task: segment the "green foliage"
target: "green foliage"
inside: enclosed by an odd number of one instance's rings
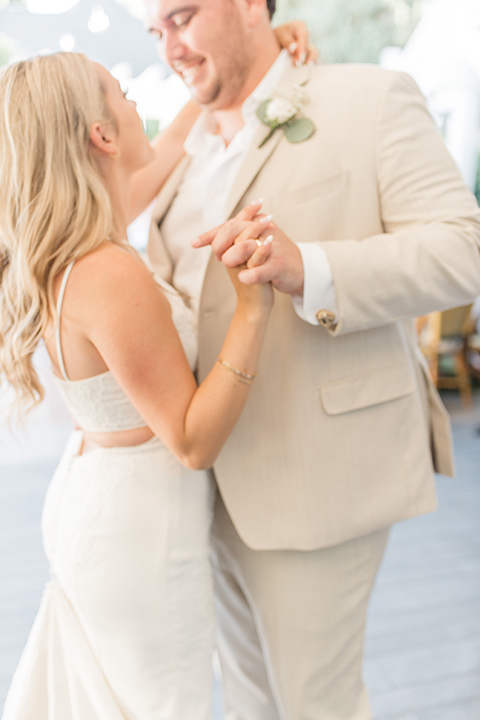
[[[147,118],[144,122],[144,129],[150,141],[154,139],[158,133],[160,129],[160,124],[158,119]]]
[[[308,24],[313,41],[319,49],[322,60],[328,62],[378,62],[380,51],[387,45],[404,45],[419,18],[421,0],[277,0],[277,12],[274,19],[277,24],[288,19],[299,18],[304,19]]]

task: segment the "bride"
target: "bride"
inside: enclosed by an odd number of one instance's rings
[[[237,293],[237,306],[219,358],[203,383],[197,388],[192,371],[196,358],[196,340],[190,313],[173,289],[159,284],[125,240],[127,225],[152,198],[182,153],[182,144],[197,111],[189,105],[158,143],[156,160],[135,109],[108,71],[79,54],[64,53],[36,58],[7,67],[0,77],[0,170],[9,183],[0,197],[0,373],[16,391],[17,407],[24,413],[44,397],[32,360],[33,351],[45,342],[58,383],[80,430],[73,433],[49,487],[42,520],[44,543],[52,574],[6,701],[3,720],[209,720],[213,618],[209,556],[212,486],[208,471],[238,418],[250,392],[273,299],[270,285],[246,287],[229,271]],[[258,203],[244,209],[237,218],[253,239],[264,231]],[[271,245],[264,241],[248,261],[251,266],[265,261]]]

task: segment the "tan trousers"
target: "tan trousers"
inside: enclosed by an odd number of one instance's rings
[[[335,547],[313,551],[257,551],[249,549],[237,535],[218,493],[212,535],[213,559],[217,620],[217,642],[223,679],[227,720],[369,720],[371,716],[369,703],[362,677],[363,648],[367,606],[388,539],[389,528]]]

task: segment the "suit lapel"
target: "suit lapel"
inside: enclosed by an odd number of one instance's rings
[[[264,138],[268,131],[268,127],[262,124],[256,131],[232,185],[230,190],[225,208],[226,212],[225,217],[227,218],[232,215],[240,200],[263,166],[281,141],[283,133],[278,130],[262,148],[257,147]]]
[[[284,138],[284,134],[281,128],[276,131],[270,139],[262,148],[258,147],[269,131],[269,127],[261,122],[255,133],[232,185],[226,205],[226,218],[231,216],[249,187],[262,168],[279,144]],[[287,95],[292,93],[294,84],[301,85],[308,82],[308,68],[302,67],[298,69],[289,63],[282,75],[276,89],[271,95],[275,95],[280,92]]]

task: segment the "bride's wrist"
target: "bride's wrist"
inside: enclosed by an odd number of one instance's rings
[[[271,310],[271,305],[266,304],[248,303],[242,303],[241,301],[237,301],[236,314],[241,322],[247,325],[255,326],[265,324],[269,317]]]

